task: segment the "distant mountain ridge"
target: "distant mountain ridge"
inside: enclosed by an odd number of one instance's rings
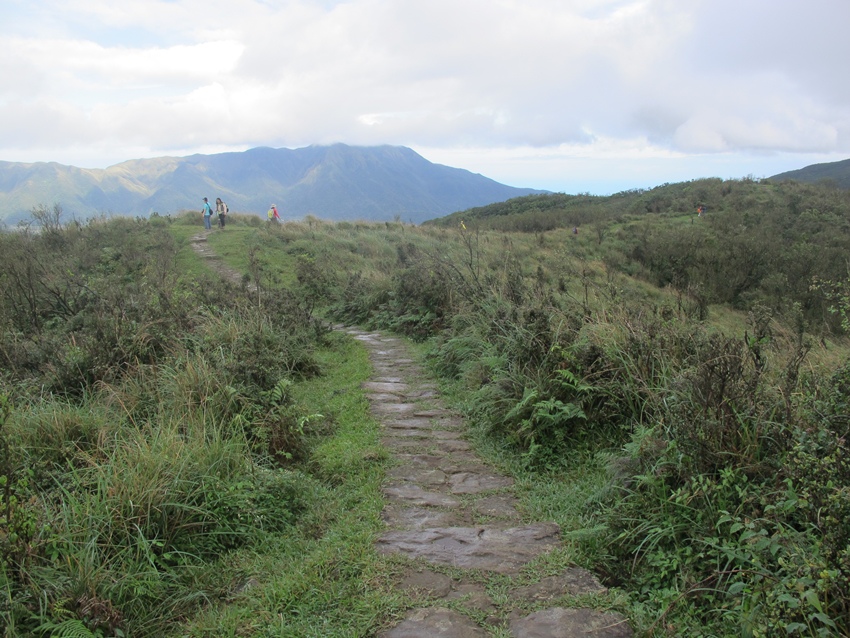
[[[26,163],[0,162],[0,221],[11,223],[27,217],[33,206],[61,204],[66,214],[82,219],[101,214],[146,216],[154,212],[164,214],[186,210],[200,210],[202,197],[221,197],[233,212],[250,212],[264,215],[271,203],[276,203],[284,218],[301,218],[309,214],[326,219],[387,221],[398,217],[403,221],[420,222],[457,211],[544,191],[509,186],[466,170],[432,163],[409,148],[394,146],[359,147],[337,144],[292,149],[260,147],[241,152],[130,160],[102,169],[85,169],[53,163]]]
[[[768,179],[776,181],[793,180],[802,182],[815,183],[826,181],[830,181],[840,188],[846,189],[850,189],[850,159],[835,162],[814,164],[800,169],[784,172],[773,176]]]

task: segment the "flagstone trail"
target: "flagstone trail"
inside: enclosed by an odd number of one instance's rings
[[[517,638],[629,638],[634,634],[622,614],[585,608],[545,607],[541,602],[606,591],[592,573],[576,567],[529,585],[515,587],[495,601],[481,582],[481,574],[518,575],[529,562],[560,546],[560,528],[553,522],[524,523],[512,492],[513,480],[495,471],[474,454],[464,435],[464,421],[442,405],[436,386],[428,380],[421,367],[410,357],[403,340],[378,333],[337,326],[362,343],[368,352],[374,370],[371,379],[363,385],[374,416],[382,425],[382,443],[390,451],[393,461],[383,488],[386,504],[383,513],[386,529],[376,542],[377,552],[411,558],[410,567],[397,586],[411,593],[421,606],[410,610],[396,625],[379,633],[377,638],[482,638],[495,634]],[[217,271],[236,283],[243,282],[240,273],[222,263],[206,243],[206,231],[189,239],[194,250],[207,259],[214,260]],[[533,607],[539,609],[531,614],[519,611]]]
[[[374,370],[371,380],[363,384],[374,416],[382,423],[382,441],[395,461],[388,471],[383,491],[387,501],[383,514],[387,529],[376,542],[377,551],[415,559],[399,586],[417,594],[423,605],[410,611],[397,625],[377,635],[381,638],[469,638],[489,636],[499,628],[518,638],[570,638],[574,637],[625,638],[633,634],[622,614],[556,606],[525,614],[517,610],[546,600],[605,591],[594,575],[577,567],[529,586],[515,588],[500,603],[491,599],[476,573],[518,574],[530,561],[560,545],[560,528],[553,522],[523,523],[512,492],[513,480],[481,462],[463,437],[464,421],[442,406],[437,390],[407,352],[404,340],[350,328],[344,329],[367,348]],[[451,577],[431,566],[457,568],[451,573],[464,575]]]

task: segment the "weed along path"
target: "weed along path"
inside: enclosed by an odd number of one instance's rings
[[[560,528],[553,522],[527,522],[518,509],[512,479],[497,472],[477,457],[464,437],[464,420],[445,408],[437,390],[408,351],[403,339],[351,328],[339,327],[364,345],[372,362],[373,376],[363,385],[372,413],[382,426],[382,444],[389,450],[391,460],[383,487],[385,528],[375,542],[376,551],[393,558],[400,574],[395,587],[413,601],[411,608],[391,626],[376,633],[378,638],[629,638],[633,633],[625,617],[617,613],[596,611],[591,604],[605,589],[591,572],[570,566],[561,551]],[[223,263],[206,243],[207,231],[190,238],[191,247],[203,258],[214,261],[217,272],[238,284],[243,281],[239,272]]]
[[[625,618],[619,614],[557,604],[564,600],[601,593],[605,590],[591,573],[579,568],[568,568],[553,576],[535,577],[534,565],[560,546],[560,528],[552,522],[524,523],[512,493],[513,481],[480,461],[463,437],[463,421],[441,406],[439,394],[407,352],[403,340],[347,328],[368,349],[374,370],[372,379],[364,385],[373,413],[383,426],[382,441],[394,458],[384,487],[386,531],[377,539],[377,552],[407,558],[409,563],[398,586],[412,594],[419,606],[409,611],[395,626],[378,634],[379,638],[473,638],[489,636],[510,636],[518,638],[625,638],[633,634]]]

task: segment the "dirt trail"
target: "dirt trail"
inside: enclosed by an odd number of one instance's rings
[[[377,638],[476,638],[494,635],[522,638],[629,638],[633,632],[621,614],[556,605],[559,599],[606,591],[591,572],[573,567],[560,574],[512,588],[495,600],[484,585],[490,575],[518,576],[529,562],[560,545],[560,528],[553,522],[524,522],[512,492],[513,480],[495,471],[474,454],[464,436],[464,421],[443,406],[439,393],[407,351],[404,340],[351,328],[342,328],[366,347],[374,369],[370,381],[363,384],[373,413],[383,426],[382,443],[390,450],[393,460],[383,490],[386,500],[383,516],[387,528],[377,541],[376,551],[411,558],[411,566],[397,586],[410,592],[421,606],[411,610],[392,628],[380,633]],[[191,238],[192,247],[205,258],[217,260],[216,269],[233,281],[242,281],[241,274],[220,262],[207,244],[205,231]]]
[[[191,246],[195,252],[205,259],[209,261],[218,274],[237,285],[242,285],[244,281],[243,275],[238,271],[224,264],[224,263],[208,244],[207,238],[210,233],[215,232],[225,232],[227,231],[208,230],[203,230],[190,238],[189,241]],[[254,283],[249,283],[248,288],[252,290],[256,290]]]

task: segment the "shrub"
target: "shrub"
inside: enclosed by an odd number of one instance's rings
[[[843,406],[841,374],[815,404],[820,413],[791,405],[778,394],[767,373],[767,342],[760,339],[743,341],[696,333],[686,358],[662,367],[670,373],[663,401],[656,404],[651,415],[658,425],[638,428],[626,448],[628,456],[618,462],[614,489],[601,499],[600,520],[605,524],[608,556],[602,559],[612,578],[639,591],[662,607],[661,619],[672,616],[689,626],[733,627],[740,622],[748,636],[782,634],[831,635],[845,631],[850,599],[847,520],[850,497],[848,467],[839,436],[824,425],[830,405]]]

